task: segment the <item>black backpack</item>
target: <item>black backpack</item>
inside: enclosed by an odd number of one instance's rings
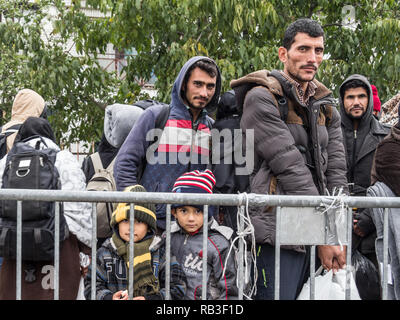
[[[21,124],[17,124],[13,126],[12,126],[0,134],[0,159],[4,157],[7,153],[7,138],[14,133],[18,132],[19,128],[20,128]],[[0,127],[0,131],[1,133],[1,129]]]
[[[47,146],[43,138],[36,135],[25,140],[15,143],[7,156],[5,169],[3,175],[2,184],[2,188],[27,189],[43,189],[52,190],[61,189],[61,185],[57,168],[55,166],[57,151],[49,148],[39,149],[41,141]],[[22,202],[22,260],[27,261],[51,261],[54,257],[55,219],[55,202],[29,200]],[[17,201],[13,200],[1,200],[0,205],[0,256],[11,259],[16,259],[17,204]],[[69,233],[68,227],[63,212],[63,208],[60,204],[60,248],[63,240],[68,237]],[[40,138],[34,148],[26,142],[34,138]]]

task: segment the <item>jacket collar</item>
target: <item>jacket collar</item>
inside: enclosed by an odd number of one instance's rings
[[[231,239],[232,235],[233,235],[233,231],[231,228],[224,226],[219,225],[217,221],[212,217],[209,220],[208,225],[208,229],[219,233],[224,236],[227,240]],[[171,224],[171,234],[174,233],[180,232],[185,233],[185,232],[179,225],[175,220]],[[197,233],[198,234],[202,234],[203,228],[200,228]]]

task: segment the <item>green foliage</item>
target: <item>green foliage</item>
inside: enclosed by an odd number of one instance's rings
[[[185,61],[194,55],[207,55],[215,59],[220,67],[223,77],[223,90],[228,90],[230,81],[258,69],[282,68],[277,56],[277,50],[281,43],[284,31],[289,23],[301,17],[309,17],[320,21],[326,33],[326,53],[329,58],[325,60],[318,73],[318,79],[335,91],[342,81],[352,73],[363,73],[378,87],[382,101],[387,99],[399,91],[399,73],[397,72],[400,61],[400,5],[398,1],[346,1],[348,2],[327,0],[319,1],[292,0],[288,1],[268,0],[188,0],[184,1],[170,0],[149,0],[143,1],[121,0],[107,1],[89,0],[86,5],[111,15],[107,18],[109,37],[96,42],[90,34],[80,38],[87,50],[94,51],[103,47],[106,41],[111,40],[114,45],[120,48],[135,48],[139,54],[129,61],[127,82],[131,82],[138,78],[149,79],[153,71],[157,78],[156,86],[159,91],[159,99],[169,101],[170,90],[176,76]],[[352,6],[358,24],[352,29],[346,26],[347,19],[353,12],[347,6]]]
[[[103,124],[105,106],[109,103],[113,103],[117,94],[118,82],[116,76],[103,70],[99,66],[94,58],[86,54],[76,57],[69,52],[71,45],[67,38],[60,37],[57,28],[61,26],[56,22],[54,32],[50,33],[52,20],[50,7],[55,1],[46,0],[33,2],[0,0],[0,10],[2,14],[2,23],[0,23],[0,47],[1,53],[0,67],[1,109],[7,113],[3,122],[10,120],[11,107],[16,93],[23,88],[29,88],[34,90],[42,96],[48,104],[51,114],[49,118],[60,144],[67,145],[75,141],[93,141],[101,136]],[[61,16],[66,12],[61,11],[57,14]],[[60,6],[61,10],[65,10],[64,6]]]
[[[67,8],[62,0],[44,0],[35,2],[36,9],[28,15],[15,4],[23,1],[0,0],[0,10],[10,18],[0,25],[0,48],[2,52],[0,64],[1,87],[3,92],[1,99],[2,106],[9,107],[18,88],[29,86],[44,96],[54,107],[54,115],[51,119],[56,129],[65,133],[68,126],[73,128],[71,138],[90,141],[99,136],[102,129],[103,113],[101,106],[114,102],[131,103],[138,98],[140,90],[137,80],[150,79],[153,73],[157,78],[158,99],[169,102],[172,85],[180,69],[189,58],[195,55],[207,55],[216,60],[222,73],[223,81],[223,91],[229,90],[230,81],[255,70],[281,68],[277,53],[284,32],[289,23],[301,17],[308,17],[318,20],[325,30],[325,50],[327,58],[320,67],[317,78],[336,92],[343,79],[353,73],[364,74],[376,85],[383,103],[399,91],[400,41],[400,5],[398,1],[390,0],[385,1],[349,0],[345,3],[338,0],[292,0],[288,1],[268,0],[86,0],[84,9],[80,0],[74,0]],[[129,57],[126,69],[126,78],[119,80],[114,75],[103,71],[95,62],[98,54],[104,53],[108,43],[121,50],[136,49],[137,55]],[[54,19],[54,33],[45,41],[40,36],[43,32],[43,21],[46,17],[46,7],[49,3],[57,8],[57,15]],[[68,38],[75,42],[80,57],[74,57],[65,49]],[[86,16],[83,9],[98,10],[104,15],[100,19]],[[353,29],[346,26],[347,17],[351,16],[353,7],[357,24]]]

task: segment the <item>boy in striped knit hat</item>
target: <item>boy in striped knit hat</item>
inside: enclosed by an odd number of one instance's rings
[[[135,300],[160,300],[165,298],[165,244],[156,234],[156,223],[155,206],[151,204],[140,204],[134,206],[134,272],[133,295]],[[128,300],[129,255],[130,224],[129,220],[130,203],[120,203],[114,212],[110,224],[114,234],[104,242],[97,252],[96,300]],[[171,273],[170,292],[172,300],[178,300],[183,298],[186,288],[186,278],[179,263],[171,255]],[[89,267],[88,275],[85,280],[85,299],[91,299],[91,271]],[[129,192],[146,192],[145,188],[139,184],[123,190]]]
[[[203,248],[203,205],[193,205],[171,204],[171,212],[176,219],[171,226],[171,253],[176,257],[187,277],[187,290],[185,299],[194,300],[201,299],[202,290]],[[226,259],[230,246],[230,242],[233,232],[231,228],[224,226],[220,226],[212,216],[208,216],[207,276],[207,300],[226,300],[237,299],[238,291],[236,283],[236,269],[233,250],[226,263]],[[210,170],[201,171],[195,170],[184,174],[177,179],[173,187],[172,193],[197,193],[212,194],[212,190],[215,184],[215,178],[213,174]]]

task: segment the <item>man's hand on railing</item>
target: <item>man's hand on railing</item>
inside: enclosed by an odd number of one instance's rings
[[[324,269],[329,270],[333,269],[333,273],[335,273],[340,269],[344,268],[346,265],[346,246],[343,246],[343,251],[341,251],[341,247],[340,246],[336,246],[322,245],[323,246],[318,246],[318,256]]]

